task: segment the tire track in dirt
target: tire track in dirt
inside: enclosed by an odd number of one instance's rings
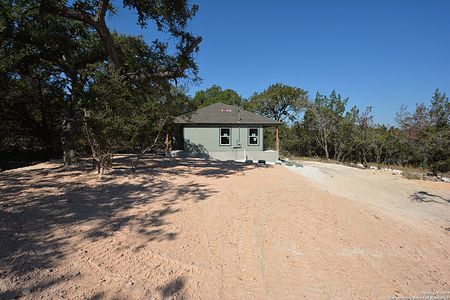
[[[184,278],[198,270],[196,266],[189,265],[181,261],[168,257],[157,254],[150,250],[138,251],[131,246],[127,246],[127,234],[117,234],[114,239],[110,239],[109,242],[98,244],[94,242],[80,250],[78,257],[86,265],[88,269],[94,270],[101,282],[98,288],[101,292],[101,287],[115,282],[118,291],[127,295],[142,299],[151,297],[153,299],[159,298],[158,294],[155,295],[155,291],[168,282],[174,277],[180,278]]]
[[[240,298],[257,297],[264,294],[265,288],[260,286],[263,274],[258,266],[258,260],[257,256],[259,243],[256,239],[255,230],[255,212],[256,202],[259,197],[258,194],[250,199],[241,196],[241,191],[234,188],[233,179],[225,180],[227,198],[223,201],[216,203],[211,199],[212,207],[203,208],[205,216],[207,213],[211,219],[211,211],[216,211],[221,212],[213,217],[216,226],[207,226],[207,230],[210,243],[214,247],[221,248],[221,253],[220,258],[213,258],[212,261],[221,266],[221,289],[226,290],[228,293],[221,291],[221,298],[227,299],[234,298]],[[220,236],[220,241],[212,240],[211,237]],[[209,223],[207,216],[205,224]]]
[[[47,260],[45,251],[38,252],[45,267],[39,267],[32,273],[18,274],[14,280],[0,279],[0,288],[16,291],[15,285],[32,288],[28,300],[41,297],[48,299],[67,297],[78,299],[101,297],[107,299],[157,299],[168,298],[185,299],[310,299],[387,298],[391,296],[412,296],[421,291],[450,289],[450,239],[437,224],[408,219],[358,201],[334,196],[300,176],[280,167],[250,167],[246,171],[218,177],[221,166],[214,168],[211,176],[204,172],[208,168],[202,159],[200,166],[195,168],[193,162],[165,179],[170,182],[159,195],[152,189],[140,189],[135,183],[144,184],[153,179],[138,176],[127,178],[110,176],[102,185],[91,182],[93,188],[70,190],[73,205],[67,207],[62,196],[45,190],[45,202],[36,205],[61,202],[62,213],[67,210],[83,212],[92,205],[108,186],[118,186],[125,196],[129,191],[130,203],[112,215],[98,213],[80,223],[67,222],[63,227],[57,220],[62,216],[59,211],[29,210],[19,216],[27,233],[41,227],[33,224],[35,215],[55,226],[48,227],[38,242],[48,246],[53,242],[58,241],[58,252]],[[61,176],[53,177],[48,173],[32,180],[61,185],[74,183]],[[11,204],[29,201],[27,192],[16,195],[11,192],[6,199]],[[123,196],[106,194],[104,204],[114,200],[116,205],[122,205]],[[81,182],[93,176],[80,174],[77,184]],[[114,227],[118,220],[124,220],[121,226]],[[91,232],[99,232],[100,236],[91,236]],[[33,188],[33,192],[39,193],[39,188]],[[16,265],[17,270],[22,271],[22,266]],[[17,239],[18,245],[25,242]]]

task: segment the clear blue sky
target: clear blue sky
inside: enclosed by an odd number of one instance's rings
[[[224,1],[199,0],[191,2],[200,5],[200,10],[190,24],[191,31],[203,37],[197,59],[203,81],[199,86],[190,86],[190,94],[214,84],[235,90],[244,97],[263,90],[271,84],[278,82],[303,88],[309,91],[311,97],[317,92],[329,94],[335,88],[343,97],[350,97],[349,104],[361,107],[372,105],[376,122],[394,123],[395,114],[403,103],[411,109],[417,101],[428,103],[436,87],[450,94],[450,0],[390,1],[237,1]],[[118,14],[109,20],[109,24],[119,32],[142,35],[150,42],[154,36],[154,27],[139,29],[135,24],[135,16],[124,10],[119,10]]]

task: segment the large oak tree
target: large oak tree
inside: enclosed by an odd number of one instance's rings
[[[157,30],[167,32],[177,40],[176,48],[178,53],[171,55],[167,53],[168,44],[157,40],[153,41],[162,59],[156,60],[150,59],[138,69],[133,69],[124,64],[115,40],[106,22],[107,13],[115,14],[116,8],[109,0],[77,0],[70,3],[66,0],[41,0],[39,9],[42,15],[51,14],[78,21],[93,28],[101,39],[110,67],[114,70],[119,70],[130,79],[137,80],[174,80],[185,77],[188,70],[197,71],[193,56],[197,51],[202,38],[192,35],[187,29],[188,21],[194,16],[198,9],[197,5],[189,5],[187,0],[122,0],[123,7],[136,12],[138,17],[136,21],[140,26],[145,28],[149,26],[149,22],[153,22]]]

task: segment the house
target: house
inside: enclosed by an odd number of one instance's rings
[[[264,145],[264,129],[268,127],[276,127],[282,123],[260,115],[244,110],[240,107],[228,105],[221,103],[216,103],[200,109],[192,114],[180,116],[175,119],[175,123],[182,127],[183,152],[189,156],[195,156],[208,157],[220,160],[264,160],[268,162],[273,162],[278,160],[278,128],[275,129],[275,150],[265,150]]]

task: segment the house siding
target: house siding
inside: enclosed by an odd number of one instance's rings
[[[237,150],[256,151],[263,151],[263,127],[256,125],[243,125],[239,126],[235,125],[219,125],[215,126],[200,126],[184,127],[183,131],[185,151],[193,146],[200,149],[204,149],[209,152],[232,152]],[[220,128],[231,128],[231,145],[220,145]],[[248,145],[248,128],[259,128],[259,141],[258,145]],[[236,146],[239,141],[240,146]]]
[[[233,160],[250,159],[255,160],[268,158],[272,161],[278,159],[278,153],[274,151],[267,153],[263,151],[264,139],[263,125],[241,125],[231,124],[229,125],[221,124],[219,125],[203,125],[187,126],[183,127],[184,146],[184,150],[188,153],[198,156],[210,157],[222,160]],[[231,145],[220,145],[220,128],[231,128]],[[258,145],[249,145],[248,140],[248,134],[249,128],[258,128],[259,132],[259,141]]]

